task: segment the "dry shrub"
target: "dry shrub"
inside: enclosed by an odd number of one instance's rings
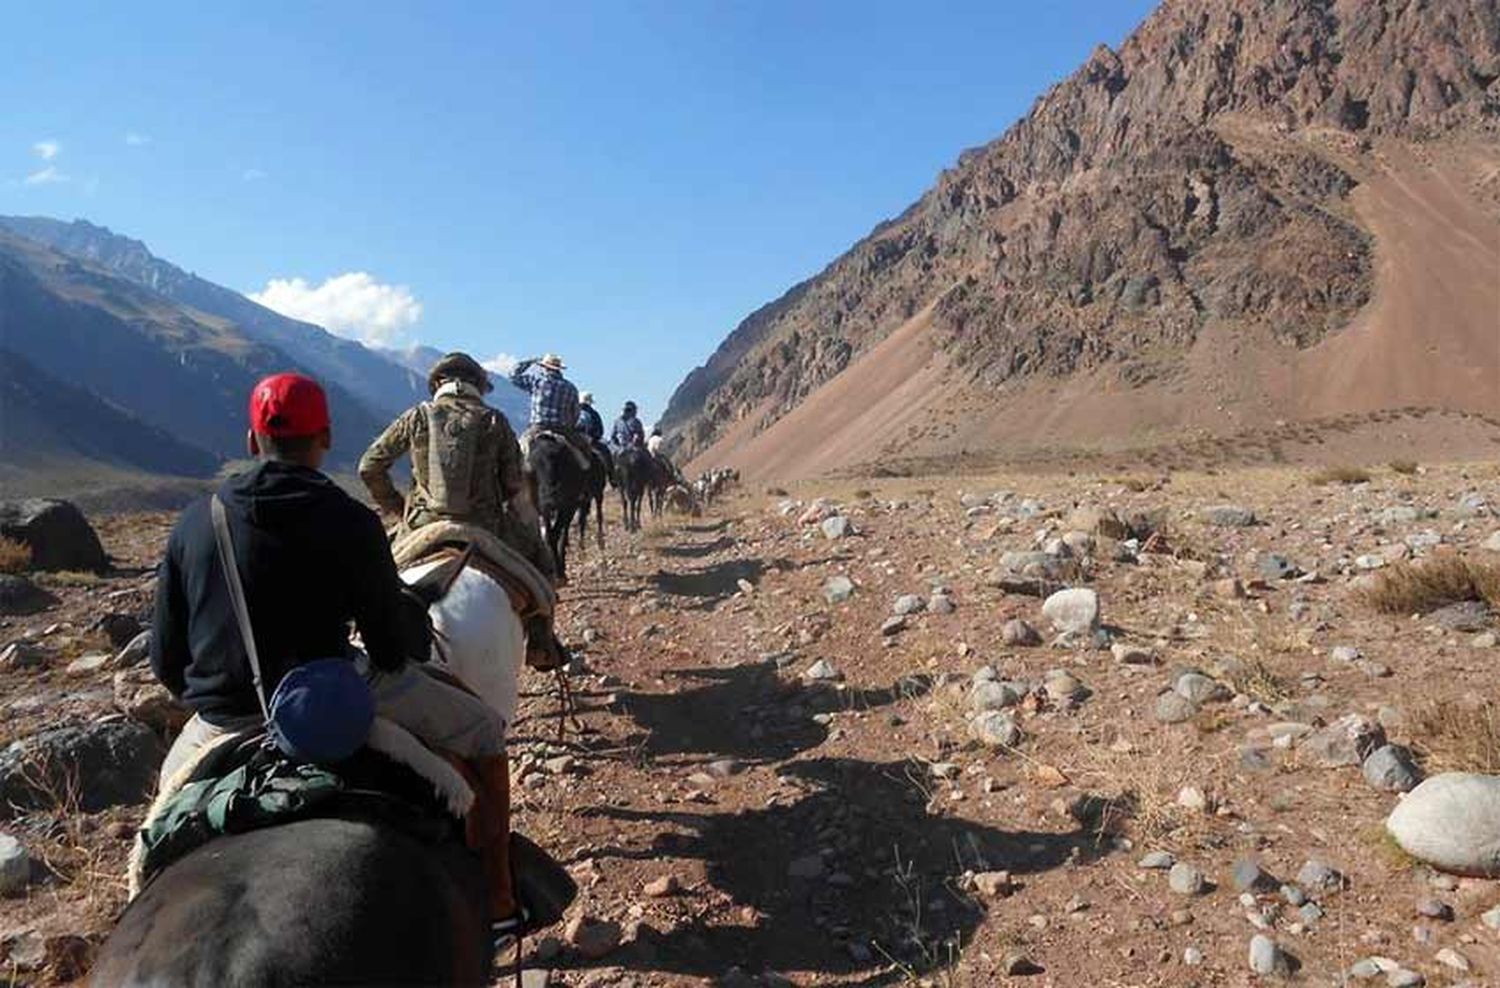
[[[1377,611],[1394,614],[1422,614],[1451,604],[1480,599],[1500,608],[1500,564],[1477,562],[1453,553],[1441,553],[1420,562],[1403,562],[1379,571],[1372,586],[1362,592],[1363,600]]]
[[[1418,465],[1415,461],[1407,460],[1393,460],[1388,465],[1391,470],[1398,474],[1407,476],[1416,474],[1418,470]]]
[[[32,553],[30,547],[23,542],[0,536],[0,573],[13,574],[22,573],[29,569],[32,561]]]
[[[1344,465],[1325,468],[1312,475],[1311,482],[1316,485],[1323,486],[1338,484],[1350,485],[1369,482],[1372,476],[1365,469]]]
[[[1489,700],[1472,698],[1456,700],[1434,700],[1421,705],[1410,714],[1408,722],[1412,746],[1430,773],[1453,771],[1492,774],[1500,772],[1500,706]]]
[[[1258,658],[1237,663],[1227,671],[1229,680],[1236,692],[1247,695],[1268,706],[1273,706],[1290,698],[1292,694],[1291,684],[1287,678],[1274,671]]]

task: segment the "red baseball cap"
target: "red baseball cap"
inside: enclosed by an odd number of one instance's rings
[[[330,421],[326,396],[321,386],[313,379],[297,373],[279,373],[264,378],[252,390],[249,406],[250,427],[254,433],[279,438],[291,438],[315,435],[330,428]]]

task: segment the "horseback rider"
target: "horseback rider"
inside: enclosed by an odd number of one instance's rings
[[[637,416],[637,407],[635,401],[625,401],[621,415],[614,424],[611,439],[612,443],[619,451],[634,448],[641,448],[645,446],[645,434],[643,424]]]
[[[662,450],[664,439],[661,428],[658,426],[653,428],[649,437],[646,441],[647,450],[653,458],[660,466],[668,479],[668,482],[688,486],[686,480],[669,457]]]
[[[563,438],[579,460],[580,467],[587,473],[591,465],[589,445],[579,432],[580,402],[578,389],[562,375],[566,366],[561,357],[555,354],[548,354],[540,358],[529,358],[519,362],[510,376],[510,383],[530,395],[530,424],[520,440],[523,450],[529,449],[531,443],[541,432],[551,432]],[[541,371],[538,375],[529,372],[533,364]]]
[[[604,442],[604,425],[599,413],[593,406],[593,392],[584,391],[579,395],[580,405],[577,429],[588,441],[594,453],[600,457],[604,465],[606,477],[613,476],[613,457],[608,447]]]
[[[164,784],[191,762],[203,747],[224,735],[275,724],[278,741],[289,737],[288,724],[298,725],[295,695],[279,706],[277,687],[295,669],[293,695],[317,687],[338,716],[299,725],[306,735],[359,745],[368,729],[369,708],[428,742],[470,762],[481,801],[508,820],[509,793],[503,717],[476,696],[423,672],[432,645],[426,611],[405,594],[379,518],[319,470],[332,443],[325,392],[312,378],[286,373],[266,377],[251,391],[248,451],[258,464],[225,480],[213,497],[191,504],[177,520],[158,571],[150,652],[151,669],[171,694],[195,712],[169,750],[160,774]],[[491,829],[481,853],[491,886],[491,910],[499,932],[516,925],[507,829],[503,836]],[[244,602],[231,587],[224,561],[232,559]],[[364,653],[355,651],[348,640],[351,620],[359,633]]]
[[[486,370],[469,354],[454,352],[443,356],[430,370],[428,382],[431,399],[404,412],[368,447],[359,463],[359,474],[377,505],[386,513],[397,518],[406,532],[440,520],[474,525],[493,533],[518,551],[550,581],[556,578],[556,564],[540,533],[536,512],[523,476],[523,458],[515,436],[504,415],[483,401],[492,386]],[[567,652],[555,636],[549,616],[535,615],[527,619],[528,665],[545,671],[567,662]],[[390,479],[391,466],[408,450],[411,456],[412,480],[410,495],[403,498]]]

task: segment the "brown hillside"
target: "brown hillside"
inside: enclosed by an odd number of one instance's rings
[[[1307,3],[1278,0],[1254,6],[1175,0],[1161,7],[1116,53],[1103,48],[996,143],[964,155],[919,202],[810,280],[749,318],[676,394],[667,419],[682,452],[703,462],[730,462],[761,476],[806,476],[877,460],[937,457],[1056,444],[1141,445],[1188,431],[1231,435],[1277,423],[1416,405],[1500,414],[1500,136],[1500,17],[1494,4]]]

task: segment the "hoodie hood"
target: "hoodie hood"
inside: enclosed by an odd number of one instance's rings
[[[342,493],[330,478],[316,469],[276,461],[263,461],[251,469],[228,477],[220,487],[219,496],[231,510],[258,526],[284,527],[295,519],[309,515],[326,503],[328,498]]]

